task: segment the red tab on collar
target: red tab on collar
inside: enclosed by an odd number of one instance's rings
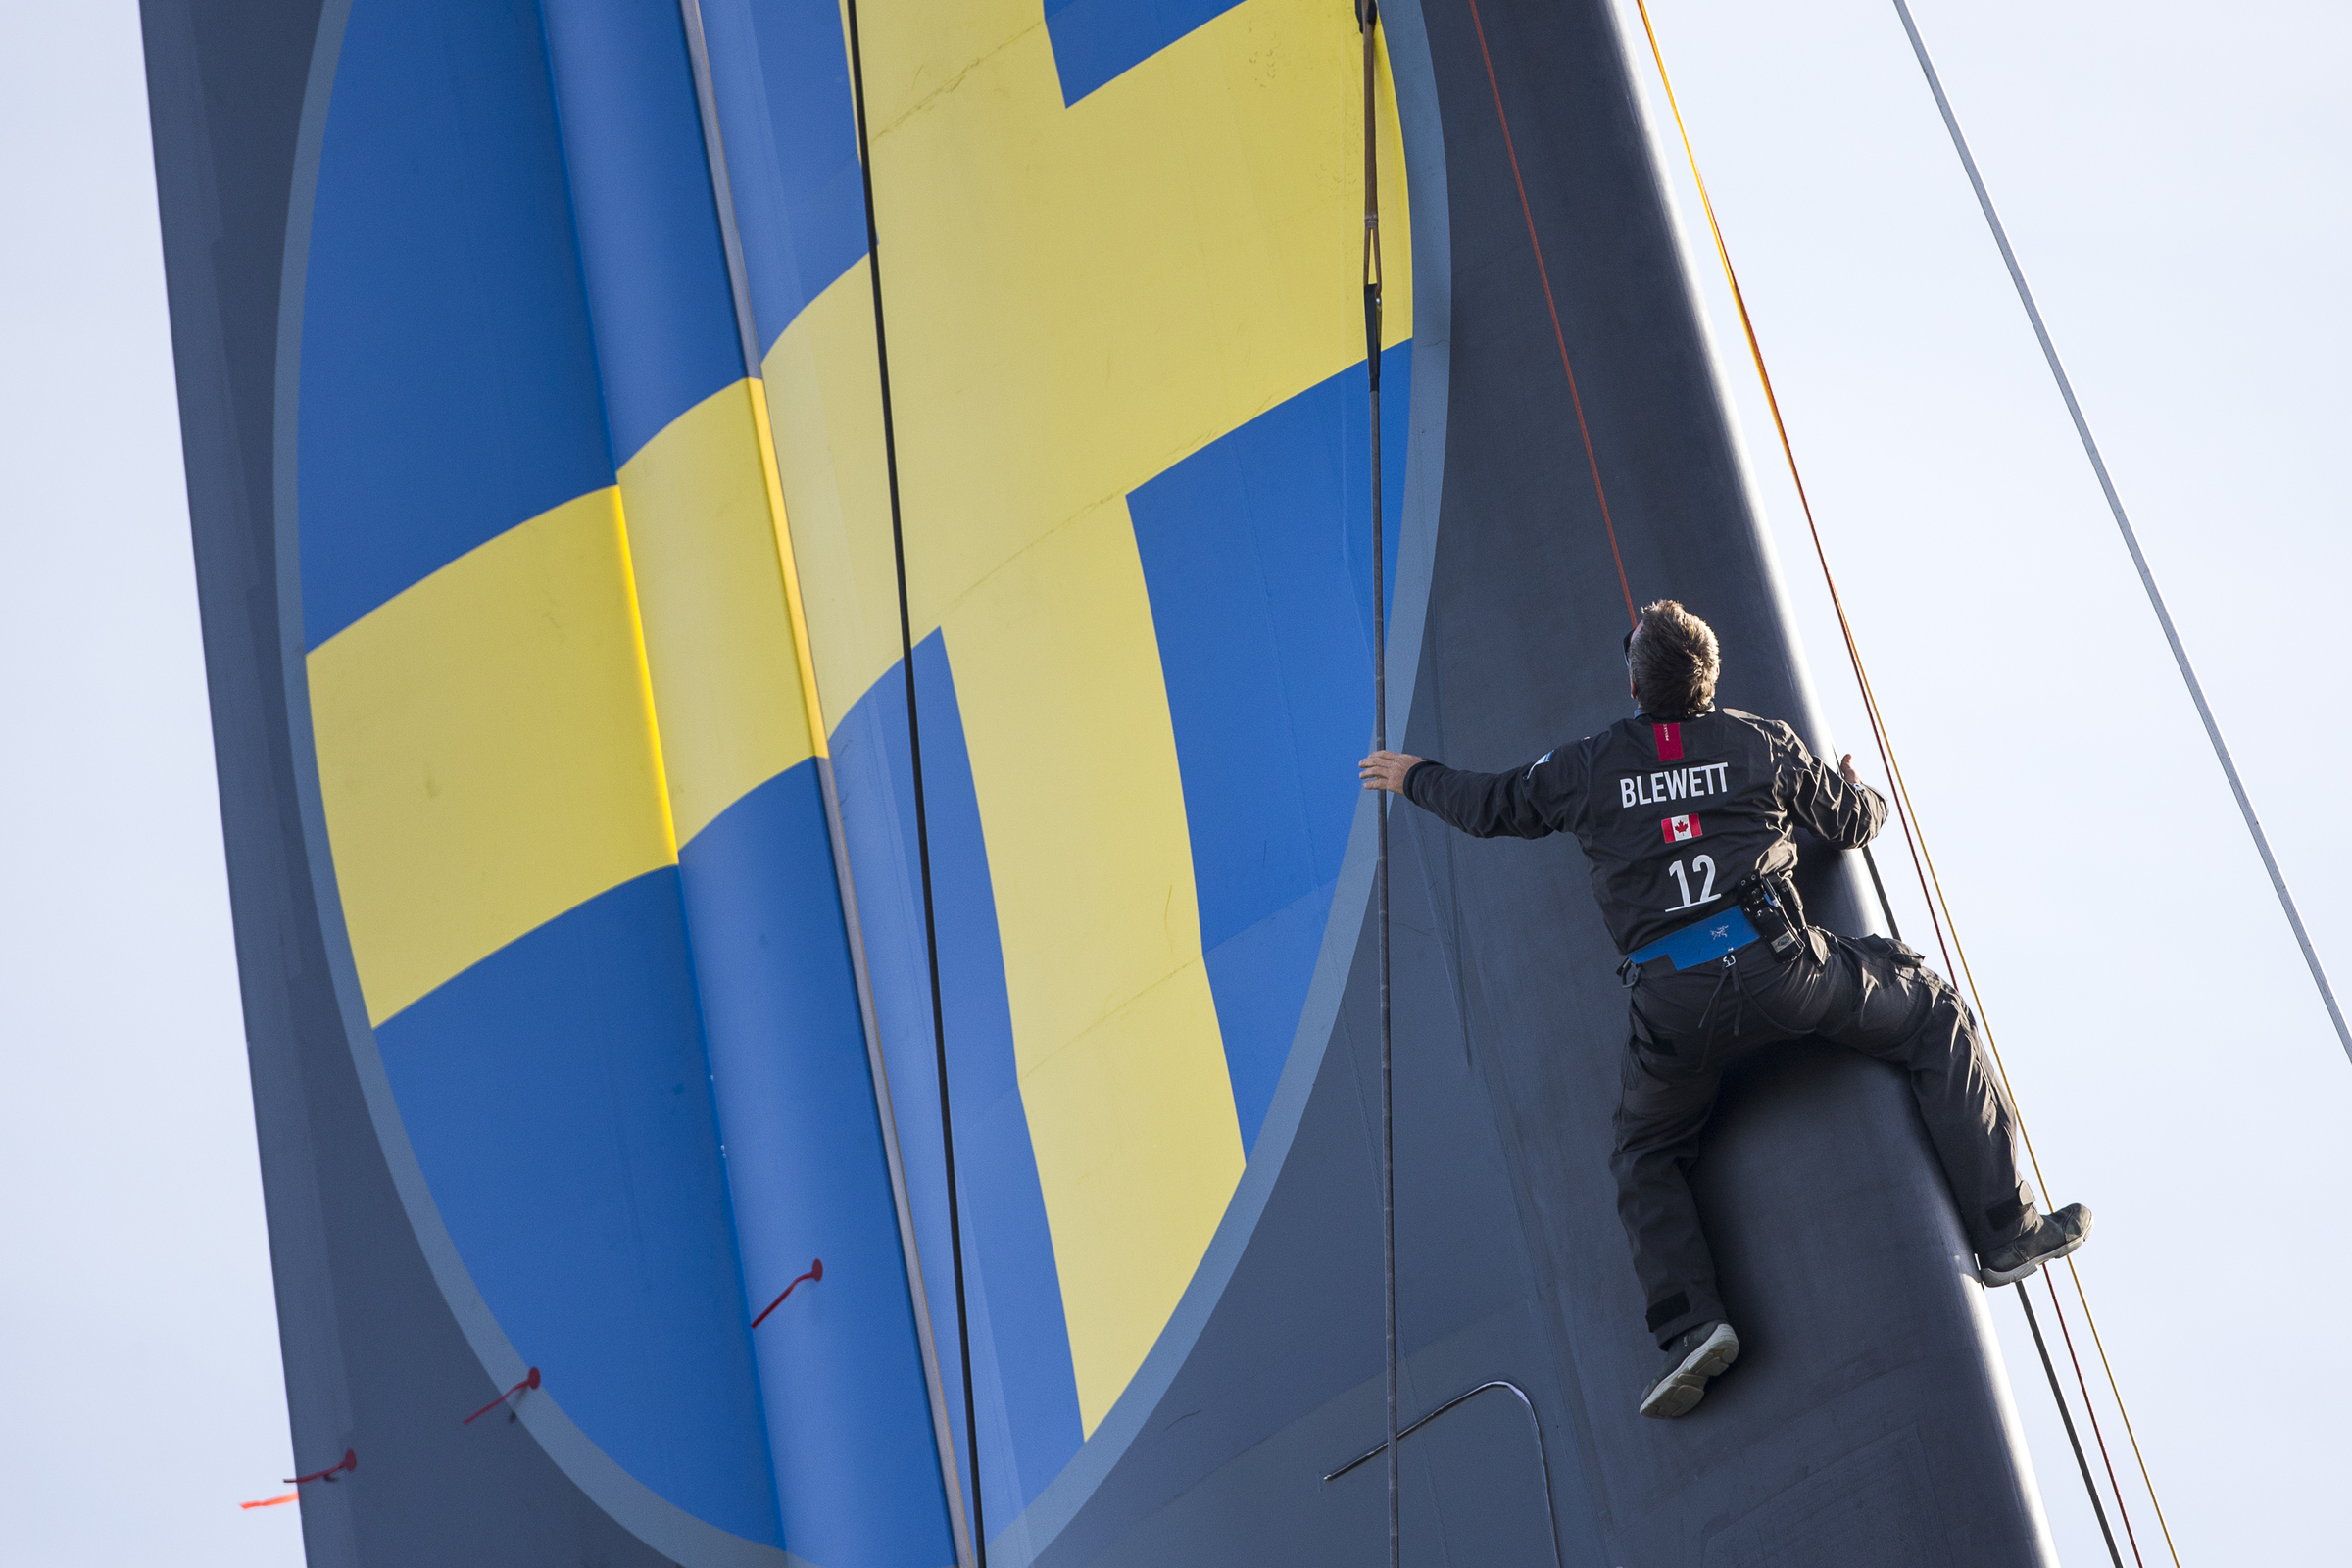
[[[1664,761],[1681,760],[1684,755],[1679,723],[1657,723],[1652,726],[1655,735],[1658,759]]]

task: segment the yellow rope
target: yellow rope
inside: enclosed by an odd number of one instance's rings
[[[1913,853],[1925,896],[1934,887],[1927,906],[1940,945],[1947,930],[1952,951],[1945,956],[1948,967],[1954,955],[1972,996],[2004,1089],[2017,1108],[2016,1097],[1927,844],[1839,593],[1832,573],[1761,348],[1668,74],[1645,0],[1635,0],[1698,191],[1716,250],[1806,519],[1880,752],[1900,804],[1906,840]],[[2145,1486],[2177,1568],[2180,1558],[2074,1258],[2066,1262]],[[2021,1109],[2016,1109],[2020,1133],[2045,1202],[2049,1191]]]

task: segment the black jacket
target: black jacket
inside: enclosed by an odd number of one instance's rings
[[[1786,874],[1797,865],[1791,823],[1801,823],[1832,845],[1857,849],[1874,837],[1886,819],[1886,802],[1867,786],[1848,785],[1837,770],[1814,758],[1788,724],[1726,709],[1668,724],[1639,714],[1505,774],[1470,773],[1428,760],[1413,767],[1404,781],[1405,797],[1456,827],[1477,836],[1575,834],[1588,858],[1593,890],[1611,936],[1623,954],[1729,906],[1728,891],[1744,873]]]

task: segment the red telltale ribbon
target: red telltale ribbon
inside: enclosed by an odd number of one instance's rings
[[[286,1484],[297,1486],[321,1481],[332,1482],[340,1472],[356,1471],[356,1451],[348,1448],[340,1462],[326,1469],[307,1475],[287,1479]]]
[[[776,1298],[753,1320],[752,1327],[756,1330],[790,1296],[801,1282],[821,1282],[824,1270],[821,1258],[813,1259],[808,1271],[792,1281]]]
[[[340,1473],[357,1470],[356,1450],[348,1448],[338,1463],[320,1471],[286,1479],[285,1484],[297,1486],[319,1482],[333,1483]],[[289,1493],[272,1497],[242,1502],[239,1506],[247,1510],[279,1505],[299,1499],[299,1493]]]
[[[523,1391],[539,1389],[542,1381],[540,1369],[533,1365],[528,1371],[526,1377],[476,1411],[465,1418],[461,1425],[469,1425],[482,1416],[506,1404]]]

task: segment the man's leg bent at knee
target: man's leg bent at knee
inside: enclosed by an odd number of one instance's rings
[[[1943,984],[1923,1020],[1903,1046],[1900,1056],[1973,1243],[1981,1253],[2014,1237],[2033,1209],[2033,1195],[2017,1167],[2016,1114],[2000,1087],[1980,1035],[1954,990]]]
[[[1903,1068],[1972,1246],[1982,1254],[2013,1239],[2034,1213],[2033,1196],[2017,1168],[2017,1118],[1994,1071],[1981,1034],[1954,987],[1931,971],[1853,945],[1844,954],[1860,977],[1855,1014],[1845,1026],[1822,1031],[1830,1039]]]

